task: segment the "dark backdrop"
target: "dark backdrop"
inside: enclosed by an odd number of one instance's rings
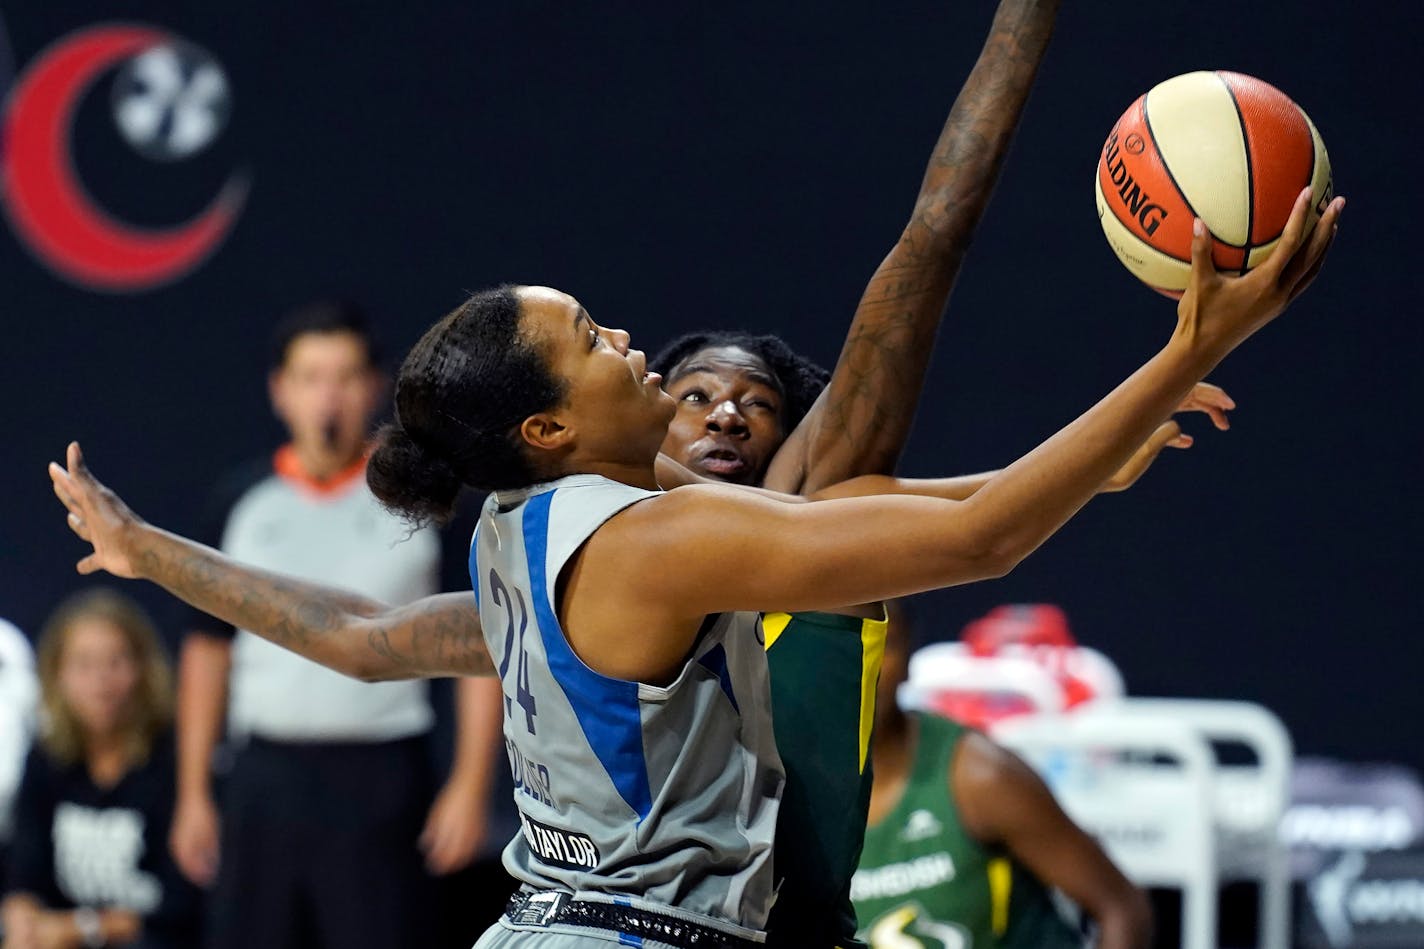
[[[862,285],[906,220],[928,149],[984,35],[993,3],[720,3],[681,11],[656,3],[406,3],[354,14],[348,4],[86,3],[3,5],[17,66],[68,31],[115,17],[170,29],[207,48],[226,66],[236,100],[231,124],[213,148],[191,161],[159,166],[139,158],[116,137],[103,82],[76,117],[75,161],[89,191],[122,219],[168,225],[196,212],[234,167],[251,173],[250,201],[224,247],[194,274],[154,292],[106,296],[69,285],[39,266],[9,230],[0,231],[1,372],[8,415],[0,476],[0,611],[33,632],[54,600],[80,583],[71,570],[82,546],[67,533],[42,468],[72,436],[83,440],[95,469],[153,521],[191,531],[213,478],[279,440],[262,388],[267,330],[284,308],[332,292],[368,303],[397,354],[467,290],[503,280],[547,283],[575,292],[602,323],[626,327],[644,349],[694,326],[772,328],[825,362],[833,360]],[[1340,240],[1319,283],[1291,313],[1227,362],[1215,377],[1241,404],[1226,435],[1193,418],[1196,448],[1167,456],[1131,493],[1099,500],[1008,579],[931,596],[924,610],[941,636],[1000,601],[1061,602],[1081,639],[1117,659],[1133,693],[1252,698],[1281,713],[1303,751],[1424,763],[1419,677],[1419,498],[1417,256],[1410,234],[1421,203],[1419,5],[1268,2],[1213,5],[1186,0],[1123,4],[1069,0],[1008,166],[952,301],[904,471],[927,476],[996,467],[1026,450],[1096,399],[1167,339],[1174,309],[1131,279],[1109,252],[1094,216],[1089,179],[1106,130],[1135,97],[1163,78],[1196,68],[1231,68],[1271,80],[1309,110],[1330,148],[1338,190],[1352,198]],[[131,587],[162,613],[162,594]]]

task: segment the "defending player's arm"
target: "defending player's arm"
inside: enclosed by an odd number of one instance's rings
[[[449,675],[494,675],[473,598],[469,592],[435,595],[397,608],[351,593],[240,564],[217,551],[145,523],[87,470],[77,444],[69,445],[66,468],[52,462],[49,469],[55,492],[68,509],[70,526],[95,549],[77,564],[81,574],[104,570],[119,577],[148,579],[191,605],[334,670],[367,681]]]
[[[809,500],[824,500],[885,494],[900,494],[956,500],[966,500],[1000,473],[999,471],[937,479],[900,478],[888,475],[865,475],[810,493]],[[1100,489],[1101,493],[1121,492],[1135,484],[1166,447],[1185,449],[1193,444],[1192,437],[1183,433],[1179,424],[1170,420],[1162,423],[1131,457]],[[1196,385],[1186,399],[1178,406],[1177,412],[1200,411],[1210,416],[1214,425],[1221,431],[1230,428],[1226,412],[1236,407],[1234,402],[1220,387],[1204,382]]]
[[[892,472],[906,441],[942,312],[974,232],[986,206],[1052,31],[1059,0],[1002,0],[976,64],[954,103],[931,156],[910,221],[864,291],[828,387],[772,460],[764,484],[787,493],[808,493],[859,474]]]
[[[1063,812],[1042,780],[1016,756],[980,735],[971,732],[962,739],[954,757],[948,781],[967,830],[982,844],[1004,846],[1043,883],[1061,890],[1097,923],[1099,949],[1140,949],[1150,944],[1152,931],[1150,908],[1144,894],[1120,872],[1100,846]]]

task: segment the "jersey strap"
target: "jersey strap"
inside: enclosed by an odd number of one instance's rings
[[[549,509],[557,491],[549,491],[529,498],[523,518],[523,530],[533,604],[549,665],[578,719],[589,745],[602,764],[621,796],[642,822],[651,811],[652,797],[643,743],[643,735],[637,683],[604,676],[589,668],[573,653],[558,622],[547,580]]]

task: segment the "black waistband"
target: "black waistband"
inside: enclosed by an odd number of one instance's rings
[[[517,892],[512,895],[505,911],[505,918],[514,925],[547,926],[555,923],[609,930],[653,940],[684,949],[764,949],[762,944],[679,918],[645,909],[605,902],[575,899],[568,893],[557,891]]]

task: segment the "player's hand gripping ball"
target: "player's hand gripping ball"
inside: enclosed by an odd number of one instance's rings
[[[1333,196],[1331,169],[1325,147],[1311,120],[1291,99],[1265,82],[1238,73],[1201,71],[1181,75],[1157,85],[1131,105],[1108,135],[1095,174],[1096,207],[1108,242],[1120,260],[1138,278],[1160,292],[1178,299],[1189,282],[1193,217],[1201,217],[1213,237],[1213,261],[1220,272],[1243,273],[1267,258],[1280,237],[1297,195],[1309,185],[1314,213],[1307,225],[1313,227]]]

